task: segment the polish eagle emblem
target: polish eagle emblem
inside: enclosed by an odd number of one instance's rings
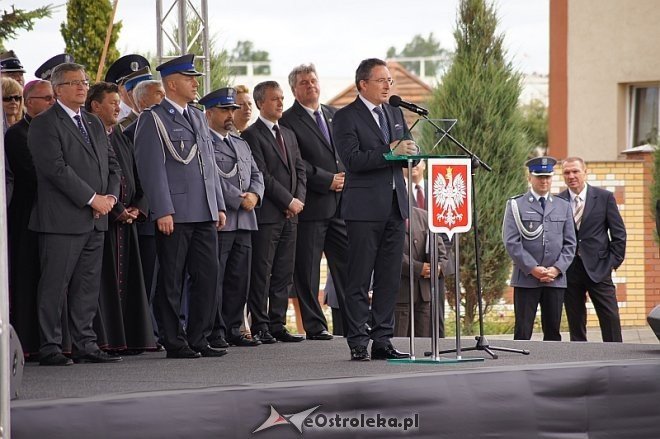
[[[451,226],[462,220],[464,215],[457,210],[466,202],[467,196],[467,187],[463,175],[459,173],[455,178],[452,174],[453,168],[448,166],[444,177],[440,172],[433,183],[433,200],[435,205],[441,209],[437,215],[437,220]]]

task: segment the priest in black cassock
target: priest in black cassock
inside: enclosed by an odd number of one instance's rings
[[[123,133],[117,123],[120,102],[117,86],[111,83],[99,82],[90,88],[85,106],[87,110],[99,117],[104,125],[122,170],[120,194],[118,201],[109,215],[109,227],[105,237],[99,309],[95,322],[95,327],[99,346],[108,351],[121,352],[125,355],[155,348],[151,319],[140,259],[136,222],[145,220],[147,211],[146,199],[141,189],[135,166],[132,143]]]

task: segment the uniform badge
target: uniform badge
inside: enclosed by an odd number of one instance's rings
[[[175,110],[174,109],[170,109],[167,111],[171,114],[174,114]]]

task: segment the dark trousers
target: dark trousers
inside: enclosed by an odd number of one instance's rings
[[[611,278],[611,274],[601,282],[593,282],[586,271],[581,258],[577,255],[567,271],[567,287],[564,299],[571,341],[587,341],[586,325],[587,321],[586,304],[586,296],[587,290],[595,309],[600,325],[603,342],[622,342],[621,326],[615,286]]]
[[[240,327],[243,321],[243,312],[246,304],[250,282],[251,261],[252,251],[251,231],[239,230],[240,231],[218,232],[218,239],[219,276],[218,289],[218,309],[209,341],[215,341],[222,337],[236,338],[241,336]]]
[[[514,303],[515,319],[514,340],[529,340],[532,336],[535,317],[539,303],[541,307],[541,320],[544,337],[543,341],[561,341],[560,326],[561,322],[563,298],[565,289],[561,288],[548,287],[528,288],[514,287]]]
[[[299,302],[304,329],[307,334],[316,334],[329,328],[318,299],[318,295],[320,279],[320,263],[323,252],[325,253],[329,270],[333,277],[340,313],[345,324],[344,288],[346,284],[348,265],[348,238],[345,224],[343,220],[336,218],[326,220],[316,221],[300,221],[298,225],[294,279],[295,290]]]
[[[207,345],[207,338],[211,332],[213,320],[217,308],[216,291],[218,277],[217,232],[214,222],[202,222],[198,223],[176,223],[172,234],[167,236],[159,232],[156,233],[156,242],[159,267],[154,307],[160,338],[167,351],[176,351],[188,345],[194,350],[200,350]],[[185,331],[179,318],[186,267],[190,277],[190,289],[188,323]]]
[[[384,221],[346,221],[349,241],[349,257],[348,282],[345,294],[347,321],[346,335],[349,347],[367,346],[371,337],[374,346],[381,347],[388,345],[393,334],[395,305],[399,288],[405,231],[405,224],[399,213],[396,194],[393,194],[393,204],[389,218]],[[368,293],[370,284],[373,271],[373,291],[371,303],[371,313]],[[366,325],[370,321],[372,325],[371,333],[367,334]]]
[[[251,317],[251,331],[254,335],[258,331],[267,330],[276,333],[284,329],[286,321],[286,312],[288,305],[288,293],[292,285],[295,254],[297,224],[286,218],[277,223],[259,224],[259,230],[254,232],[252,236],[252,260],[248,307]]]
[[[423,301],[418,288],[417,289],[414,303],[415,333],[415,337],[432,337],[431,303]],[[410,337],[410,308],[409,303],[397,303],[395,309],[395,337]],[[443,277],[439,279],[439,291],[438,295],[439,313],[439,338],[445,338],[444,316],[445,304],[445,279]],[[409,282],[409,277],[403,277],[400,282]],[[431,281],[425,278],[425,281]]]
[[[99,350],[93,328],[93,320],[98,310],[101,267],[104,239],[104,233],[95,230],[87,233],[71,235],[44,233],[39,235],[41,270],[41,277],[39,283],[37,301],[41,341],[40,353],[42,357],[52,354],[62,352],[62,312],[68,312],[70,329],[74,355],[85,355]],[[64,310],[65,296],[68,304],[68,310]]]
[[[158,330],[156,321],[153,310],[153,302],[155,294],[155,288],[157,283],[158,263],[157,261],[155,235],[140,234],[138,238],[141,262],[144,277],[145,289],[147,295],[155,338],[158,339]]]

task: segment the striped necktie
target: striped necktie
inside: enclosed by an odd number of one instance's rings
[[[582,202],[581,198],[579,195],[575,197],[574,218],[575,225],[577,230],[579,230],[581,224],[582,216],[583,216],[584,202]]]
[[[380,129],[383,134],[386,144],[390,144],[391,140],[390,139],[389,126],[386,118],[383,111],[380,107],[376,107],[372,110],[377,114],[378,117]]]

